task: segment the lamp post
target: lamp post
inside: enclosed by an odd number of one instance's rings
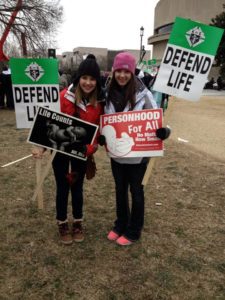
[[[142,54],[141,61],[142,61],[146,53],[145,46],[143,44],[142,49]]]
[[[142,48],[143,50],[142,44],[142,40],[144,33],[144,28],[143,25],[140,29],[140,63],[142,59]]]

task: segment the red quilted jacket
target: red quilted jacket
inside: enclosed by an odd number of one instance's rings
[[[104,108],[103,101],[99,101],[96,106],[94,106],[88,103],[86,106],[82,103],[78,105],[75,105],[75,97],[74,92],[71,91],[71,85],[70,87],[65,89],[60,92],[60,98],[61,112],[73,116],[78,117],[82,120],[98,125],[99,125],[100,121],[100,115],[104,113]],[[85,145],[87,146],[87,150],[86,155],[88,156],[92,154],[97,150],[98,146],[97,139],[98,133],[92,145]]]

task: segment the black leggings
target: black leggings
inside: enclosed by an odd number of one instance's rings
[[[144,222],[144,189],[142,184],[142,180],[146,171],[147,163],[133,164],[121,164],[111,159],[111,165],[113,176],[115,181],[116,195],[116,217],[114,229],[118,234],[124,234],[128,238],[132,240],[137,240],[140,238],[141,232]],[[131,207],[129,207],[128,193],[130,189],[131,197]]]
[[[83,186],[86,169],[86,161],[84,161],[70,157],[70,156],[59,153],[57,153],[52,163],[56,182],[56,219],[62,221],[67,220],[67,210],[68,202],[69,190],[71,190],[72,200],[72,212],[74,219],[81,219],[83,216]],[[75,172],[75,181],[71,186],[67,178],[69,171],[69,162],[71,165],[71,172]]]

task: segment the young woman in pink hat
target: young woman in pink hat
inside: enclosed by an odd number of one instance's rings
[[[113,228],[108,234],[107,238],[111,241],[113,241],[122,246],[130,245],[134,242],[140,239],[142,229],[144,222],[144,191],[142,183],[143,177],[147,168],[148,158],[136,157],[129,158],[126,157],[122,158],[111,158],[111,168],[115,183],[116,193],[116,219]],[[106,100],[105,114],[130,111],[132,110],[153,109],[157,108],[157,105],[151,93],[135,75],[136,60],[129,52],[123,52],[116,55],[113,64],[113,72],[111,81],[108,88]],[[157,136],[162,139],[164,139],[168,137],[170,133],[168,128],[162,128],[158,130]],[[128,198],[128,191],[130,188],[132,204],[130,210]],[[100,138],[100,143],[104,145],[105,139],[103,134]]]

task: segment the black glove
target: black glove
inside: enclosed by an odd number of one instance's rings
[[[171,129],[168,127],[163,127],[156,130],[156,135],[159,139],[163,140],[167,139],[170,135],[171,133]]]
[[[104,135],[99,135],[98,140],[98,144],[101,146],[106,145],[106,139]]]

